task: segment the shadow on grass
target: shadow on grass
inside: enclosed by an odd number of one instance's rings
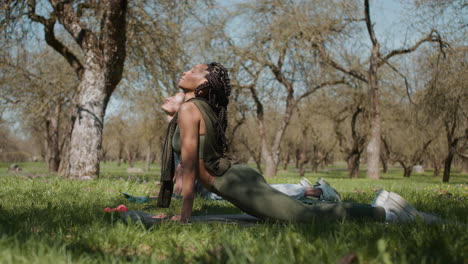
[[[26,238],[32,235],[44,233],[49,234],[54,232],[70,230],[79,230],[87,227],[98,221],[102,223],[110,223],[112,220],[110,214],[106,214],[103,210],[108,202],[108,199],[105,205],[103,202],[76,204],[78,203],[67,203],[59,205],[53,205],[49,202],[46,207],[38,208],[34,202],[22,208],[15,208],[7,210],[0,206],[0,221],[1,233],[5,235],[14,235]],[[119,204],[122,200],[117,198],[110,201],[110,204]]]
[[[102,233],[102,230],[121,219],[105,212],[102,210],[109,204],[119,204],[122,200],[118,198],[112,200],[107,199],[104,201],[89,201],[82,203],[72,202],[66,201],[62,204],[53,204],[49,202],[44,206],[39,202],[29,201],[22,206],[18,206],[10,209],[0,208],[0,241],[12,241],[16,244],[21,245],[22,250],[32,251],[44,249],[51,250],[65,245],[67,251],[76,259],[81,258],[83,253],[100,259],[106,258],[105,253],[101,250],[99,246],[94,245],[87,240],[81,240],[80,237],[83,232],[89,233],[93,230]]]

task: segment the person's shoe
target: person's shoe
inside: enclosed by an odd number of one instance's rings
[[[402,223],[411,222],[415,221],[418,217],[421,217],[420,212],[413,207],[403,198],[399,195],[393,192],[389,192],[387,198],[382,206],[385,210],[395,214],[395,218],[390,222]]]
[[[319,198],[320,201],[341,202],[342,201],[340,196],[338,192],[333,188],[331,187],[329,183],[324,180],[323,178],[319,178],[316,183],[313,187],[318,188],[322,190],[322,194]]]
[[[306,187],[313,187],[312,183],[304,177],[302,177],[299,183],[301,186]]]
[[[374,207],[380,206],[378,207],[383,207],[383,206],[387,199],[389,194],[389,192],[383,189],[379,189],[381,190],[378,190],[374,199],[371,205]]]
[[[373,207],[379,206],[384,208],[387,214],[391,214],[387,219],[388,222],[396,222],[398,223],[414,221],[418,218],[424,223],[429,224],[444,223],[445,221],[441,218],[436,215],[429,213],[421,212],[416,209],[407,203],[407,201],[397,194],[392,192],[392,193],[382,189],[377,192],[377,194],[372,203]]]

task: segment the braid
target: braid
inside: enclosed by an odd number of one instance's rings
[[[212,63],[207,64],[208,68],[208,73],[205,77],[207,81],[196,88],[195,93],[196,97],[206,101],[211,106],[217,117],[217,136],[218,146],[220,146],[220,152],[224,157],[228,149],[228,145],[225,133],[227,126],[227,107],[229,103],[229,98],[231,91],[230,80],[227,69],[222,65],[213,61]],[[203,93],[199,92],[203,91]]]

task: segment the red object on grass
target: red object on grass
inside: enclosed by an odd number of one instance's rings
[[[114,208],[110,208],[108,207],[103,210],[106,212],[112,212],[116,211],[121,212],[127,212],[128,210],[128,208],[124,205],[119,205],[118,207]]]

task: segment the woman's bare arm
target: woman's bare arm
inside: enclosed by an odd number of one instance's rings
[[[174,193],[177,195],[181,195],[182,191],[183,181],[182,166],[181,168],[180,162],[177,166],[176,170],[175,168],[174,185]]]
[[[181,138],[181,162],[183,178],[182,190],[183,198],[181,216],[181,222],[186,224],[191,216],[194,198],[194,190],[195,180],[199,171],[198,164],[198,144],[201,115],[198,109],[194,104],[189,102],[182,105],[179,110],[179,117],[178,122]]]

